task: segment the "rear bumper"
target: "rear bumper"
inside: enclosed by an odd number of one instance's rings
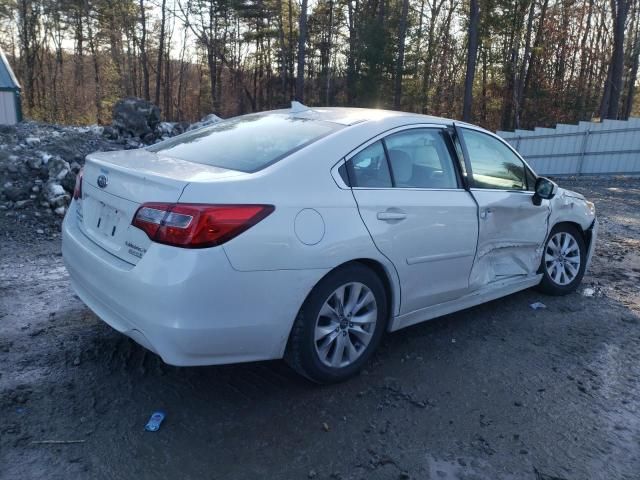
[[[137,265],[133,266],[110,254],[87,238],[79,229],[74,215],[67,215],[63,223],[62,251],[73,289],[87,306],[100,318],[115,329],[127,335],[146,348],[160,355],[166,363],[181,366],[218,364],[270,359],[282,357],[293,320],[310,289],[327,272],[319,270],[294,270],[239,272],[232,268],[222,248],[191,250],[153,244]]]

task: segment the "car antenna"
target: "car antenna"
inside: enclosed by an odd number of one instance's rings
[[[297,101],[293,100],[291,102],[291,108],[290,113],[294,114],[303,112],[311,110],[310,108]]]

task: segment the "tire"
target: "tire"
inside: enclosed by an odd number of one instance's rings
[[[320,384],[341,382],[358,373],[368,360],[379,344],[387,324],[389,310],[387,297],[382,281],[375,272],[360,263],[351,263],[330,272],[318,283],[307,297],[296,318],[289,339],[284,359],[294,370],[312,381]],[[341,294],[344,301],[340,304]]]
[[[544,277],[537,288],[544,293],[556,296],[565,295],[576,290],[584,275],[586,264],[586,247],[583,235],[577,228],[570,224],[558,224],[551,231],[546,241],[541,261],[540,270]]]

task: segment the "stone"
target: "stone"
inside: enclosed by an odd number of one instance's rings
[[[160,121],[160,109],[152,103],[136,97],[127,97],[117,102],[114,107],[112,119],[112,127],[116,129],[122,134],[140,138],[150,133],[155,133]]]
[[[118,138],[119,134],[117,128],[115,128],[111,126],[105,126],[103,130],[102,135],[106,138],[111,140],[115,140]]]
[[[6,198],[11,201],[16,202],[22,200],[28,199],[30,194],[30,188],[27,186],[13,186],[4,189],[3,192]]]
[[[31,199],[27,199],[25,200],[20,200],[16,202],[15,203],[15,208],[23,208],[33,202],[32,201]]]
[[[76,175],[78,175],[72,170],[71,170],[67,172],[67,174],[61,180],[60,182],[64,189],[68,192],[73,192],[75,188]]]
[[[71,170],[69,163],[57,156],[47,162],[49,178],[58,180],[59,181],[63,179]]]

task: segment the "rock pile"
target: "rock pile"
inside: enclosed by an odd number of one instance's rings
[[[160,140],[174,136],[183,132],[190,128],[190,124],[186,122],[160,122],[160,109],[150,102],[139,98],[127,97],[117,102],[114,107],[111,126],[104,127],[103,134],[108,139],[122,142],[126,148],[134,148],[155,143]],[[201,122],[210,117],[206,116]]]
[[[84,162],[84,157],[93,151],[120,149],[122,145],[106,140],[101,136],[101,129],[96,127],[66,127],[29,122],[24,122],[16,126],[0,128],[0,209],[8,211],[6,215],[13,216],[21,215],[14,211],[32,207],[43,209],[48,215],[52,212],[62,217],[69,202],[75,185],[75,177]]]
[[[141,99],[127,98],[117,103],[114,109],[112,126],[73,127],[31,122],[23,122],[15,126],[0,126],[0,212],[5,211],[6,216],[26,217],[28,208],[37,212],[36,217],[42,215],[62,218],[73,194],[76,175],[84,163],[85,155],[97,151],[107,151],[137,148],[157,142],[192,129],[209,125],[221,119],[211,114],[192,125],[184,122],[161,122],[159,109],[154,105]]]

